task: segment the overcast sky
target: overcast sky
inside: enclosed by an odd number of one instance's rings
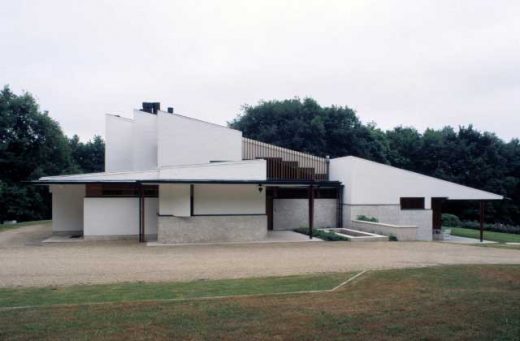
[[[161,101],[162,107],[173,106],[178,113],[221,124],[235,118],[243,104],[255,104],[260,100],[313,97],[322,105],[347,105],[355,110],[363,122],[375,121],[380,128],[389,129],[399,125],[412,126],[420,129],[473,124],[477,129],[492,131],[506,140],[520,136],[520,1],[417,1],[304,1],[143,1],[17,1],[2,1],[0,8],[0,85],[9,84],[14,91],[26,90],[34,94],[43,109],[59,122],[68,135],[77,134],[85,141],[95,134],[104,135],[104,114],[113,113],[127,116],[144,101]]]

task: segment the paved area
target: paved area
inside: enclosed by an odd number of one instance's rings
[[[520,250],[506,249],[434,242],[384,242],[362,243],[335,242],[297,243],[275,243],[150,247],[130,241],[112,242],[52,243],[42,244],[42,240],[51,235],[50,225],[35,225],[13,230],[0,232],[0,287],[65,285],[120,282],[127,281],[180,281],[206,279],[283,275],[323,272],[338,272],[371,269],[418,267],[448,264],[520,264]]]
[[[450,238],[449,239],[442,241],[447,243],[466,244],[481,244],[480,240],[479,239],[471,238],[456,236],[450,236]],[[485,244],[493,244],[497,242],[485,240],[481,243]]]

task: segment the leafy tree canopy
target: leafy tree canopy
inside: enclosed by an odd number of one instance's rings
[[[96,137],[90,142],[83,144],[75,136],[70,142],[63,133],[58,123],[48,116],[48,112],[42,112],[31,94],[27,93],[17,96],[6,85],[0,92],[0,221],[13,219],[20,220],[40,219],[50,217],[50,197],[47,188],[25,185],[22,181],[33,180],[43,176],[103,170],[104,144],[100,137]]]
[[[308,98],[301,100],[297,98],[291,100],[275,101],[264,101],[255,106],[243,106],[243,112],[236,119],[230,122],[230,126],[243,132],[244,136],[261,141],[296,150],[322,156],[336,157],[345,155],[368,156],[375,161],[386,162],[385,143],[380,132],[373,126],[366,126],[361,123],[353,110],[347,107],[321,107],[315,100]]]

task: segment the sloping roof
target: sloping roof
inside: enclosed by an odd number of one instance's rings
[[[442,197],[454,200],[502,200],[503,196],[489,192],[440,179],[353,156],[348,156],[331,160],[331,179],[343,181],[349,190],[347,201],[356,204],[394,204],[399,197]]]
[[[176,180],[246,180],[266,180],[266,169],[265,160],[247,160],[249,161],[219,162],[201,164],[161,167],[156,169],[141,171],[108,172],[53,176],[43,177],[38,180],[38,183],[74,183],[97,182],[120,182],[151,181],[155,180],[159,181]]]

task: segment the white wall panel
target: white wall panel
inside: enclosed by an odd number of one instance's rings
[[[161,215],[171,215],[181,217],[186,217],[190,216],[191,212],[191,207],[190,184],[159,184],[159,211]]]
[[[84,198],[84,236],[115,236],[138,235],[139,231],[139,202],[138,198]]]
[[[261,193],[256,185],[233,185],[206,184],[202,185],[194,185],[194,214],[266,214],[265,199],[265,188]]]
[[[133,147],[132,143],[133,127],[133,120],[112,115],[107,114],[105,118],[105,171],[109,172],[118,171],[125,171],[133,169]]]
[[[50,190],[52,193],[52,226],[53,232],[76,231],[83,231],[83,200],[85,196],[85,185],[51,185]]]
[[[266,163],[265,160],[248,160],[250,161],[230,162],[222,162],[207,164],[187,166],[181,166],[169,168],[164,168],[160,170],[160,179],[165,180],[175,179],[198,180],[210,180],[214,179],[223,180],[265,180],[267,173]]]
[[[152,114],[138,110],[134,110],[134,120],[133,133],[132,137],[128,142],[132,144],[133,154],[133,170],[149,170],[157,167],[157,133],[158,135],[157,126],[157,115]]]
[[[168,166],[186,164],[197,164],[206,163],[212,161],[239,161],[242,157],[242,132],[206,122],[182,116],[163,112],[158,112],[158,118],[159,122],[158,127],[158,162],[159,166]]]

